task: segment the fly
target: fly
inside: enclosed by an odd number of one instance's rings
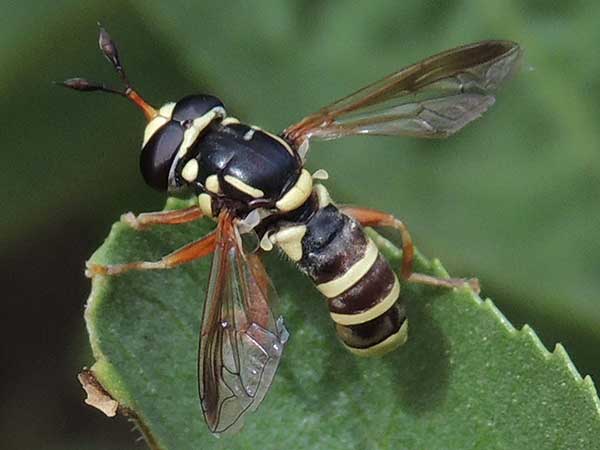
[[[101,51],[115,69],[125,88],[118,89],[81,78],[71,78],[60,84],[79,91],[102,91],[126,97],[139,107],[147,119],[140,159],[141,174],[148,185],[169,194],[185,191],[196,197],[196,205],[183,210],[124,215],[124,220],[137,230],[157,224],[179,224],[209,217],[217,222],[216,230],[158,260],[112,265],[87,264],[89,277],[121,274],[130,270],[166,269],[213,254],[212,265],[203,313],[198,364],[200,401],[204,417],[212,434],[235,433],[242,425],[244,416],[259,407],[272,382],[289,335],[281,319],[271,311],[277,296],[257,252],[244,251],[242,236],[249,233],[256,235],[262,252],[278,247],[310,278],[326,300],[340,340],[345,347],[358,356],[382,355],[405,343],[409,333],[406,306],[399,298],[401,281],[451,288],[468,283],[478,290],[477,280],[437,278],[413,271],[414,248],[406,225],[391,214],[368,208],[335,205],[321,181],[328,177],[322,169],[311,175],[303,165],[311,140],[329,140],[354,135],[400,135],[427,138],[445,138],[481,116],[495,101],[494,91],[516,71],[522,52],[518,44],[510,41],[488,40],[451,49],[407,67],[321,109],[276,135],[230,116],[219,98],[207,94],[191,95],[154,109],[132,88],[121,63],[115,43],[102,27],[98,38]],[[403,258],[400,272],[396,274],[363,229],[367,226],[390,227],[401,232]]]

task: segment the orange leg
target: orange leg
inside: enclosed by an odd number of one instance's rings
[[[409,282],[429,285],[432,286],[452,288],[461,286],[467,282],[478,294],[480,289],[478,280],[474,278],[469,279],[455,278],[439,278],[424,274],[413,272],[414,252],[414,246],[408,229],[404,223],[390,214],[373,209],[349,206],[340,208],[342,212],[354,218],[363,226],[378,227],[390,227],[396,229],[401,233],[403,254],[402,259],[401,276]]]
[[[165,256],[157,261],[139,261],[130,263],[109,265],[101,265],[88,262],[86,265],[86,276],[91,277],[98,275],[118,275],[131,270],[147,270],[168,269],[197,259],[213,253],[216,245],[216,232],[214,231],[200,239],[189,244]]]
[[[203,217],[203,213],[198,206],[194,206],[184,209],[169,211],[143,213],[136,216],[131,212],[121,215],[121,221],[131,226],[132,228],[140,230],[154,225],[167,224],[181,224],[197,220]]]

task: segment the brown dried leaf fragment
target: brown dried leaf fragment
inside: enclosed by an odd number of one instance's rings
[[[110,396],[110,395],[97,380],[92,371],[85,369],[78,375],[78,379],[86,393],[88,397],[83,401],[87,404],[94,407],[103,412],[106,416],[111,417],[115,416],[119,407],[119,403]]]

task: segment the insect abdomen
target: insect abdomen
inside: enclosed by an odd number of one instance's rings
[[[355,220],[344,214],[333,205],[329,204],[318,209],[307,222],[283,228],[274,235],[273,239],[298,265],[311,279],[327,299],[331,317],[335,322],[338,335],[346,347],[354,353],[364,356],[379,355],[392,350],[405,342],[407,335],[407,324],[404,306],[399,302],[400,286],[396,276],[386,259],[381,255],[373,242]]]

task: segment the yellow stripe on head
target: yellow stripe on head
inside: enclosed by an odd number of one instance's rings
[[[153,119],[149,121],[145,128],[142,147],[144,147],[153,135],[164,125],[171,120],[172,115],[175,104],[174,102],[168,102],[159,109],[157,115]]]

